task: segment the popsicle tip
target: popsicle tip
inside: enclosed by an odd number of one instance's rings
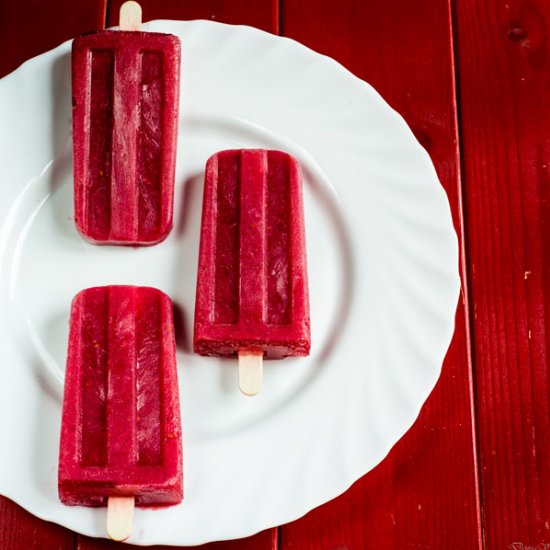
[[[133,496],[125,497],[117,497],[113,496],[108,498],[107,517],[107,533],[112,540],[120,542],[126,540],[130,535],[132,531],[135,500]]]
[[[139,31],[142,20],[142,9],[139,3],[133,0],[128,0],[122,4],[119,14],[119,25],[121,30],[130,31]]]
[[[261,392],[263,375],[263,351],[246,351],[244,350],[239,352],[238,356],[239,368],[239,386],[241,393],[247,396],[254,396]]]

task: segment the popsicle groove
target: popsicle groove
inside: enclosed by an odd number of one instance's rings
[[[128,290],[123,287],[114,286],[103,290],[105,299],[108,303],[108,321],[109,331],[108,335],[109,357],[107,366],[108,372],[108,403],[107,412],[108,438],[108,464],[126,463],[131,465],[136,459],[136,442],[134,438],[135,408],[133,404],[135,397],[136,336],[135,332],[137,295],[135,287]]]
[[[241,189],[240,200],[241,216],[239,236],[239,253],[240,297],[239,304],[240,322],[245,324],[259,320],[263,323],[266,317],[266,272],[267,268],[266,255],[266,237],[265,233],[266,219],[267,156],[267,151],[251,150],[241,150],[240,183]]]
[[[112,160],[110,155],[113,129],[114,55],[113,50],[90,50],[91,94],[89,108],[90,125],[87,186],[89,191],[87,203],[87,223],[93,232],[101,238],[107,239],[110,231],[111,207],[111,180]]]
[[[215,298],[214,322],[218,324],[234,324],[238,322],[240,293],[239,288],[239,275],[240,253],[239,247],[240,231],[240,205],[241,183],[240,179],[241,159],[239,152],[218,159],[218,165],[215,173],[214,192],[216,197],[214,201],[218,210],[216,218],[215,243]]]
[[[161,441],[164,437],[159,432],[163,425],[160,412],[162,408],[161,392],[162,380],[162,338],[161,329],[163,322],[160,300],[157,295],[147,300],[139,300],[137,306],[136,329],[136,346],[137,350],[136,373],[136,421],[138,454],[137,461],[140,465],[162,465]]]
[[[107,392],[108,370],[107,362],[108,352],[108,336],[107,332],[108,300],[103,300],[97,292],[86,295],[86,303],[80,318],[80,339],[82,343],[80,364],[83,371],[80,378],[82,380],[81,395],[82,403],[80,425],[80,462],[83,467],[94,466],[104,466],[107,462]]]
[[[267,282],[267,303],[268,307],[267,322],[273,325],[286,325],[290,324],[291,301],[292,297],[290,290],[289,234],[290,230],[290,192],[289,188],[290,174],[289,162],[287,157],[268,154],[267,201],[266,218],[267,264],[268,273]]]
[[[160,230],[162,201],[161,154],[160,146],[162,131],[161,101],[163,96],[163,55],[157,51],[142,51],[140,55],[141,67],[139,114],[140,118],[139,125],[140,130],[137,134],[137,167],[136,171],[138,199],[138,236],[140,240],[154,239]]]
[[[136,131],[139,121],[140,78],[141,62],[137,47],[115,47],[113,117],[111,187],[111,219],[110,238],[118,242],[139,240],[137,222],[138,211],[137,176],[137,143]]]

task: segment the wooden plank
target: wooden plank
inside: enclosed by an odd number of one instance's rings
[[[105,12],[106,0],[88,0],[84,2],[79,2],[77,10],[74,2],[70,0],[51,0],[47,2],[39,2],[28,0],[1,0],[0,5],[0,53],[0,77],[6,75],[27,59],[49,50],[66,40],[79,34],[103,28],[105,20]]]
[[[12,550],[28,550],[34,548],[41,548],[50,550],[73,550],[75,542],[75,534],[69,530],[55,524],[40,520],[10,500],[4,497],[0,497],[0,548]]]
[[[207,19],[224,23],[250,25],[274,33],[278,33],[278,0],[164,0],[160,2],[156,0],[140,0],[143,10],[143,21],[149,21],[155,19],[169,19],[182,20]],[[119,10],[124,0],[114,0],[109,2],[107,20],[107,26],[118,25]]]
[[[465,289],[457,314],[455,335],[445,361],[441,378],[413,427],[378,467],[355,484],[353,488],[341,497],[280,530],[281,548],[290,550],[340,548],[422,548],[471,549],[480,547],[480,536],[475,454],[472,421],[472,399],[470,349],[467,300]],[[440,178],[448,193],[457,230],[462,236],[461,193],[458,156],[451,25],[448,1],[414,2],[403,0],[362,3],[349,0],[336,3],[329,0],[284,0],[282,4],[282,33],[335,58],[356,74],[373,84],[392,106],[403,115],[420,141],[431,155]]]
[[[456,3],[457,39],[461,104],[461,131],[468,225],[468,239],[473,310],[480,463],[485,542],[487,548],[550,547],[550,386],[548,368],[550,301],[550,121],[548,51],[549,3],[543,0],[501,2],[496,0],[464,0]]]
[[[246,539],[212,543],[188,548],[194,550],[278,550],[277,529],[272,529],[264,531]],[[78,540],[77,550],[104,550],[114,548],[124,548],[124,550],[139,550],[144,547],[109,541],[102,539],[96,539],[88,537],[80,536]],[[157,545],[148,547],[151,550],[171,550],[184,547],[164,546]]]
[[[106,0],[90,0],[80,5],[78,10],[74,9],[74,3],[66,0],[52,0],[48,2],[36,2],[17,0],[4,0],[0,5],[0,51],[10,53],[0,56],[0,78],[15,69],[23,62],[32,57],[49,50],[64,41],[82,33],[103,28],[105,20]],[[33,548],[72,549],[75,544],[75,533],[54,524],[36,518],[5,497],[0,497],[0,548],[8,548],[13,550]]]

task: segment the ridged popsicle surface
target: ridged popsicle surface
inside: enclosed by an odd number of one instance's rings
[[[73,43],[72,59],[73,130],[75,222],[81,234],[93,243],[141,245],[154,244],[164,239],[172,227],[179,98],[180,44],[176,36],[158,33],[105,31],[76,38]]]
[[[243,350],[263,351],[267,358],[279,358],[291,355],[308,355],[310,347],[310,325],[301,172],[298,162],[290,155],[281,151],[256,149],[222,151],[212,156],[206,166],[195,316],[194,346],[197,353],[205,355],[232,356]]]
[[[84,289],[74,298],[71,310],[70,330],[63,409],[59,470],[59,495],[64,504],[96,506],[106,505],[108,496],[133,495],[138,504],[172,504],[181,501],[183,477],[180,410],[175,353],[175,342],[171,300],[159,290],[147,287],[112,286]]]

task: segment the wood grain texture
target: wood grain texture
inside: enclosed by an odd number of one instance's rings
[[[471,549],[481,547],[475,454],[472,420],[472,391],[467,299],[464,289],[457,314],[455,335],[444,365],[441,378],[413,427],[377,468],[358,482],[343,496],[312,512],[303,519],[281,528],[281,548],[287,550],[325,550],[338,548],[343,550],[428,548]],[[329,0],[284,0],[282,4],[282,33],[337,59],[358,76],[370,82],[396,110],[402,113],[417,137],[430,153],[440,178],[448,193],[457,230],[462,236],[461,191],[459,172],[451,26],[448,1],[412,2],[401,0],[363,3],[350,1],[336,3]]]
[[[548,94],[550,89],[549,52],[550,5],[547,1],[462,0],[456,3],[457,38],[461,103],[461,130],[467,213],[471,288],[472,292],[480,463],[485,542],[487,548],[508,548],[516,542],[538,548],[550,543],[550,387],[548,369],[550,333],[547,327],[550,317],[550,108]]]
[[[270,529],[248,538],[230,541],[210,543],[198,546],[188,547],[193,550],[278,550],[278,542],[277,529]],[[104,550],[118,548],[121,550],[138,550],[143,549],[143,547],[88,537],[79,536],[76,550]],[[173,550],[180,547],[155,545],[146,547],[151,550]]]
[[[0,5],[0,61],[0,78],[15,69],[20,64],[28,59],[55,47],[64,41],[82,33],[104,28],[106,0],[87,0],[77,4],[70,0],[51,0],[47,2],[24,0],[1,0]]]
[[[225,23],[250,25],[276,34],[278,30],[278,0],[144,0],[139,0],[143,10],[143,21],[149,21],[155,19],[172,19],[181,20],[206,19]],[[107,26],[118,25],[119,10],[124,0],[112,0],[109,4],[107,18]]]
[[[40,520],[10,500],[4,497],[0,497],[0,550],[32,550],[36,549],[49,550],[72,550],[75,545],[75,534],[69,530],[52,523]]]

